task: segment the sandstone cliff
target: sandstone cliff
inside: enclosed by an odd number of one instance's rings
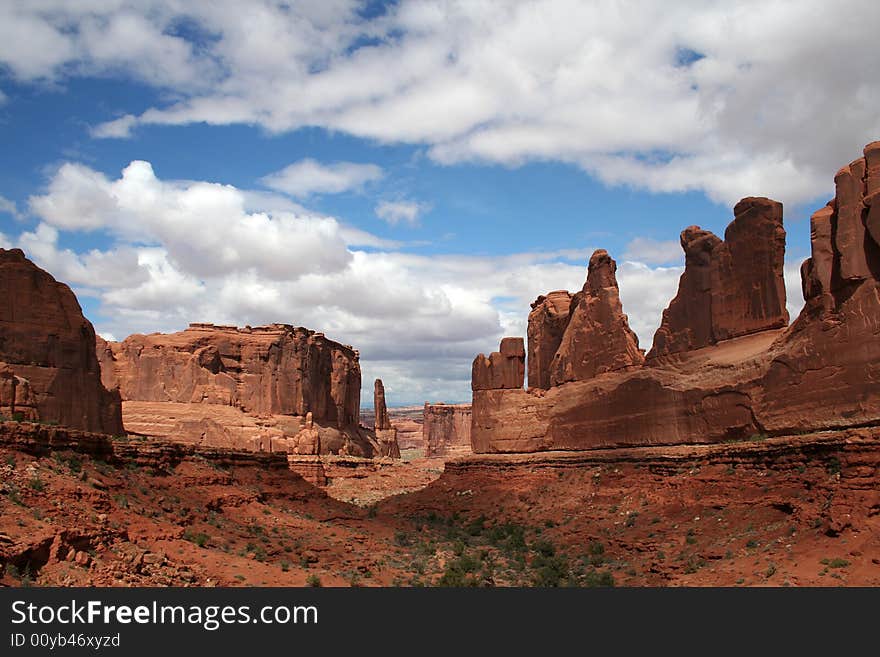
[[[197,323],[175,334],[134,335],[119,343],[97,342],[104,384],[119,387],[128,430],[204,445],[245,448],[260,451],[287,451],[295,448],[297,434],[305,428],[304,418],[311,413],[322,453],[343,451],[360,456],[373,456],[377,442],[359,423],[361,373],[357,351],[326,338],[322,333],[282,324],[243,328]]]
[[[314,331],[282,324],[241,328],[198,323],[181,332],[169,334],[132,335],[120,343],[99,344],[103,377],[106,385],[118,385],[123,400],[216,404],[234,406],[249,414],[285,414],[302,416],[312,411],[316,422],[333,424],[339,428],[358,424],[361,375],[357,352]]]
[[[444,457],[465,455],[472,453],[471,444],[471,404],[455,404],[429,403],[424,404],[424,413],[423,432],[426,457]]]
[[[70,288],[30,262],[20,249],[0,250],[0,414],[12,418],[36,420],[88,431],[116,434],[123,433],[119,395],[103,387],[95,346],[96,337],[92,324],[84,318],[78,302]]]

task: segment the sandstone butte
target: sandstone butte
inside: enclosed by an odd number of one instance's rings
[[[471,404],[461,404],[429,403],[425,402],[424,406],[422,430],[423,434],[423,441],[426,457],[450,457],[471,454]]]
[[[620,305],[612,262],[602,250],[594,254],[584,289],[575,295],[558,291],[537,299],[528,318],[529,389],[523,389],[524,352],[520,338],[503,338],[500,352],[475,357],[472,373],[472,443],[475,453],[520,452],[716,442],[874,424],[880,419],[880,141],[864,148],[864,154],[835,175],[836,194],[827,206],[814,213],[811,220],[811,256],[800,267],[805,307],[789,327],[782,271],[785,243],[781,204],[766,198],[745,198],[737,204],[723,240],[693,225],[680,236],[686,262],[677,294],[666,310],[644,363]]]
[[[330,453],[370,458],[394,451],[391,445],[382,446],[373,433],[359,424],[361,375],[358,352],[309,329],[282,324],[242,328],[193,322],[185,331],[169,334],[132,335],[118,344],[97,339],[103,381],[107,387],[118,388],[123,400],[123,418],[129,431],[212,446],[305,454]]]
[[[92,324],[84,318],[80,305],[71,289],[29,261],[20,249],[0,250],[0,415],[13,419],[22,419],[115,435],[123,433],[120,398],[117,392],[108,390],[102,385],[100,369],[95,350],[95,333]]]

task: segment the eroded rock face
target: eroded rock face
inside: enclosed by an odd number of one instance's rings
[[[95,333],[92,324],[85,319],[75,296],[68,286],[55,280],[52,276],[29,261],[20,249],[0,250],[0,413],[19,414],[21,418],[53,423],[82,430],[114,434],[123,433],[119,394],[107,391],[101,382],[101,375],[95,350]]]
[[[567,382],[588,380],[600,374],[640,365],[644,362],[644,356],[638,345],[638,338],[628,325],[628,317],[623,313],[616,276],[616,263],[605,250],[596,250],[590,259],[587,279],[583,289],[574,296],[571,303],[569,320],[551,366],[551,385],[556,386]]]
[[[528,385],[532,388],[547,389],[551,387],[551,369],[554,357],[560,345],[566,328],[569,322],[572,295],[569,291],[559,290],[540,296],[531,305],[532,310],[528,319],[528,360]]]
[[[738,203],[724,241],[694,226],[681,233],[687,261],[677,296],[666,310],[647,364],[548,389],[515,390],[474,386],[472,440],[475,452],[514,452],[746,440],[769,435],[781,435],[880,423],[880,248],[870,224],[880,200],[880,142],[865,148],[865,157],[847,166],[836,175],[837,196],[811,219],[812,256],[801,266],[805,306],[796,321],[787,329],[782,269],[784,250],[781,205],[766,199],[748,198]],[[573,303],[569,331],[577,311]]]
[[[686,258],[685,271],[680,280],[678,293],[665,311],[648,358],[694,350],[736,337],[786,326],[789,318],[785,307],[784,266],[785,234],[782,222],[782,204],[769,199],[752,197],[741,200],[734,208],[734,221],[727,227],[724,242],[710,232],[693,225],[682,232],[681,242]]]
[[[430,403],[426,402],[424,408],[423,432],[426,457],[438,457],[457,456],[472,453],[471,444],[471,404],[454,404]]]
[[[303,416],[310,411],[317,422],[343,428],[358,425],[361,374],[357,352],[308,329],[279,324],[244,329],[206,324],[192,324],[184,331],[172,334],[133,335],[120,343],[99,343],[104,382],[117,385],[124,400],[163,402],[201,403],[234,406],[249,414],[262,415],[282,414]]]
[[[771,431],[786,429],[802,430],[806,427],[841,427],[877,422],[880,418],[880,255],[880,245],[865,227],[880,200],[876,191],[880,183],[880,141],[865,147],[865,157],[846,166],[836,176],[837,196],[824,208],[813,214],[811,222],[812,255],[801,267],[806,306],[784,337],[776,342],[770,352],[771,361],[761,386],[760,402],[762,423]]]
[[[492,352],[488,358],[481,353],[475,358],[472,368],[472,390],[507,389],[519,389],[523,387],[525,371],[525,351],[523,338],[504,337],[501,341],[499,352]]]

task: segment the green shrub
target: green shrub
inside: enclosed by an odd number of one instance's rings
[[[320,578],[317,574],[313,574],[308,577],[306,582],[308,587],[321,587],[322,583]]]

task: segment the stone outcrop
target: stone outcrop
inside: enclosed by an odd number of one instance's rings
[[[681,242],[685,255],[685,270],[680,280],[678,293],[665,311],[648,358],[694,350],[728,339],[761,331],[784,327],[788,324],[783,273],[785,242],[781,204],[766,198],[744,198],[734,208],[735,219],[728,227],[723,241],[710,232],[691,225],[681,233]]]
[[[397,459],[401,457],[397,437],[397,429],[392,426],[387,410],[384,385],[380,378],[374,381],[374,397],[375,431],[377,443],[377,456]]]
[[[472,368],[472,390],[514,389],[523,388],[525,369],[525,350],[522,338],[505,337],[501,340],[499,352],[492,352],[488,358],[483,354],[479,354],[474,360]]]
[[[627,316],[623,313],[616,276],[616,263],[605,250],[596,250],[589,261],[587,280],[583,289],[572,297],[569,320],[551,365],[551,386],[560,385],[567,382],[591,379],[600,374],[640,365],[644,362],[644,355],[638,346],[638,338],[629,327]]]
[[[381,379],[376,379],[374,383],[374,410],[375,416],[374,425],[375,429],[390,429],[392,425],[389,418],[386,404],[384,384]]]
[[[424,409],[423,433],[426,457],[445,457],[465,455],[472,453],[471,444],[471,404],[426,403]]]
[[[811,221],[811,256],[801,267],[805,307],[787,333],[770,351],[771,362],[758,394],[762,421],[767,430],[774,432],[789,429],[801,431],[813,427],[844,427],[878,422],[880,418],[880,244],[865,227],[880,202],[877,191],[880,186],[880,141],[865,147],[865,156],[845,167],[835,177],[837,195],[826,207],[813,214]]]
[[[95,348],[95,334],[93,326],[84,316],[77,300],[71,289],[28,260],[20,249],[0,250],[0,414],[113,435],[123,433],[120,399],[117,393],[109,391],[103,386]]]
[[[534,387],[528,390],[480,385],[476,375],[485,377],[485,369],[474,368],[472,442],[475,452],[527,452],[557,449],[570,450],[604,447],[706,443],[852,427],[880,423],[880,243],[873,237],[871,220],[880,202],[880,142],[866,146],[865,156],[841,170],[836,177],[837,197],[811,217],[812,256],[801,267],[805,307],[792,325],[787,328],[782,270],[784,250],[781,205],[768,199],[748,198],[737,204],[724,241],[694,226],[681,233],[687,263],[676,297],[665,312],[646,364],[542,389]],[[569,327],[575,322],[576,309],[573,302]]]
[[[551,387],[551,366],[569,322],[569,315],[573,297],[569,291],[559,290],[540,296],[531,305],[532,310],[528,319],[528,332],[527,336],[528,352],[527,362],[529,387],[547,389]]]
[[[283,324],[243,328],[197,323],[176,334],[134,335],[119,343],[97,342],[104,384],[118,387],[122,395],[126,426],[136,432],[203,445],[217,445],[262,451],[287,451],[295,448],[297,435],[304,427],[306,416],[311,413],[322,453],[346,453],[362,457],[374,457],[379,444],[371,431],[359,426],[360,387],[361,377],[358,352],[311,330]]]
[[[314,425],[313,417],[311,412],[306,414],[304,427],[297,433],[291,441],[290,449],[288,449],[288,453],[303,455],[315,455],[320,454],[320,435],[318,430]]]
[[[312,411],[316,422],[341,428],[358,424],[361,376],[358,355],[351,347],[337,343],[314,331],[282,324],[243,328],[197,323],[182,332],[170,334],[132,335],[122,342],[99,344],[104,381],[108,385],[118,385],[123,400],[214,404],[234,406],[249,414],[277,414],[302,416]]]

